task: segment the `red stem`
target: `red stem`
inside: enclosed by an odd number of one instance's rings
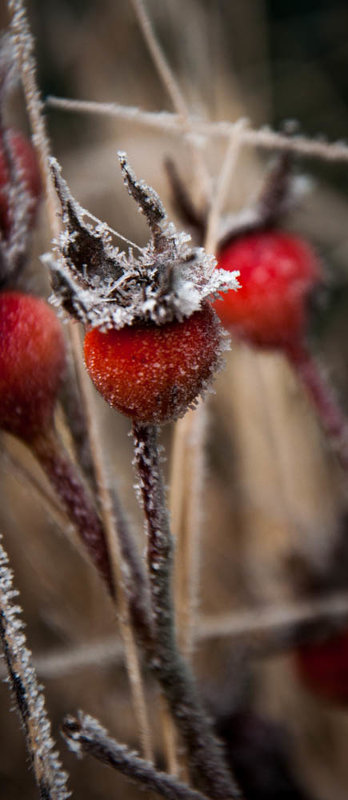
[[[108,551],[103,528],[95,508],[73,462],[72,462],[53,427],[42,432],[31,441],[29,445],[58,496],[67,514],[73,523],[81,539],[100,575],[106,582],[112,596],[114,596],[114,587]]]
[[[333,448],[336,452],[342,467],[348,471],[348,421],[344,413],[341,409],[336,398],[335,393],[320,366],[304,344],[300,344],[288,349],[287,354],[296,372],[305,386],[315,407],[323,427],[331,442]]]

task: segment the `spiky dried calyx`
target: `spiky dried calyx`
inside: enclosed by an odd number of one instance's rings
[[[184,233],[178,233],[169,221],[161,201],[156,192],[142,181],[137,180],[124,153],[118,153],[125,184],[147,221],[151,235],[149,243],[136,256],[131,249],[127,254],[113,244],[113,233],[106,223],[99,221],[94,226],[85,220],[88,214],[74,199],[62,177],[59,165],[53,159],[51,165],[62,210],[63,230],[56,245],[56,258],[47,258],[53,274],[53,302],[90,328],[97,328],[101,330],[118,329],[138,323],[152,323],[160,325],[182,320],[200,309],[207,298],[216,296],[219,292],[238,288],[237,273],[222,270],[214,271],[215,260],[202,249],[190,246],[190,237]]]

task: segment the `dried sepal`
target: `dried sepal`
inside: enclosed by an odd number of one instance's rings
[[[63,230],[56,244],[56,257],[45,257],[53,273],[53,303],[89,327],[97,327],[102,330],[119,329],[137,322],[152,322],[159,325],[182,320],[201,308],[205,300],[225,290],[238,287],[236,273],[213,272],[214,257],[206,254],[202,248],[195,248],[190,245],[190,237],[184,233],[178,233],[173,224],[169,222],[164,208],[156,192],[142,181],[137,181],[124,152],[119,157],[127,188],[146,217],[151,233],[149,243],[135,254],[131,248],[127,254],[113,244],[113,233],[106,223],[99,221],[94,226],[85,219],[88,214],[75,200],[62,176],[58,163],[52,159],[51,166],[62,211]]]
[[[129,164],[126,153],[119,151],[118,156],[124,181],[129,193],[138,205],[139,209],[145,216],[154,239],[156,252],[160,251],[162,246],[165,250],[167,238],[163,230],[163,224],[167,219],[167,214],[158,194],[143,181],[138,181],[134,173]]]
[[[233,241],[249,233],[276,227],[280,220],[295,206],[298,201],[310,188],[310,182],[304,176],[293,176],[293,157],[290,151],[284,150],[272,163],[260,192],[253,203],[236,213],[230,214],[221,220],[218,244],[218,252]]]

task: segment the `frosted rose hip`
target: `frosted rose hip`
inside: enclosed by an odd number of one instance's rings
[[[41,299],[18,292],[5,292],[0,295],[0,427],[20,437],[29,442],[46,427],[51,424],[55,402],[65,363],[65,348],[61,325],[52,309]]]
[[[203,308],[181,322],[177,321],[160,326],[152,324],[135,325],[103,333],[95,328],[86,333],[84,349],[86,366],[95,386],[109,404],[136,421],[155,424],[176,419],[182,415],[202,391],[219,364],[222,336],[221,326],[215,313],[207,303]]]
[[[279,231],[264,231],[248,234],[237,239],[220,252],[218,259],[218,268],[228,270],[239,270],[241,287],[237,293],[229,290],[214,306],[221,320],[225,326],[253,344],[268,347],[284,347],[303,337],[307,323],[306,306],[309,292],[320,279],[321,273],[320,263],[314,251],[306,242],[291,234]]]

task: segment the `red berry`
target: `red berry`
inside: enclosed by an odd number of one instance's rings
[[[344,705],[348,703],[348,631],[345,630],[322,642],[302,644],[296,652],[296,663],[299,674],[308,689],[322,697],[333,702]]]
[[[51,424],[56,397],[61,379],[65,361],[65,348],[61,326],[53,310],[41,299],[17,292],[5,292],[0,295],[0,427],[5,430],[29,442]]]
[[[87,369],[97,389],[108,403],[137,422],[155,424],[173,420],[183,415],[205,386],[218,364],[222,335],[218,318],[210,305],[205,304],[203,308],[182,321],[176,321],[160,326],[153,324],[136,324],[117,330],[113,329],[104,333],[97,329],[88,330],[85,339],[84,352]]]
[[[22,180],[29,195],[32,200],[32,205],[30,211],[31,218],[34,217],[41,192],[41,180],[39,167],[35,151],[31,143],[21,132],[11,129],[7,133],[13,157],[15,168],[20,174]],[[4,148],[0,142],[0,229],[4,237],[8,239],[12,223],[12,212],[9,202],[9,186],[12,180],[10,163]]]
[[[239,270],[241,287],[238,292],[229,291],[213,304],[224,326],[253,344],[266,347],[279,348],[292,344],[302,338],[306,328],[306,302],[310,291],[320,279],[321,269],[317,256],[306,242],[288,233],[277,231],[251,233],[235,240],[218,255],[218,267],[227,270]]]

